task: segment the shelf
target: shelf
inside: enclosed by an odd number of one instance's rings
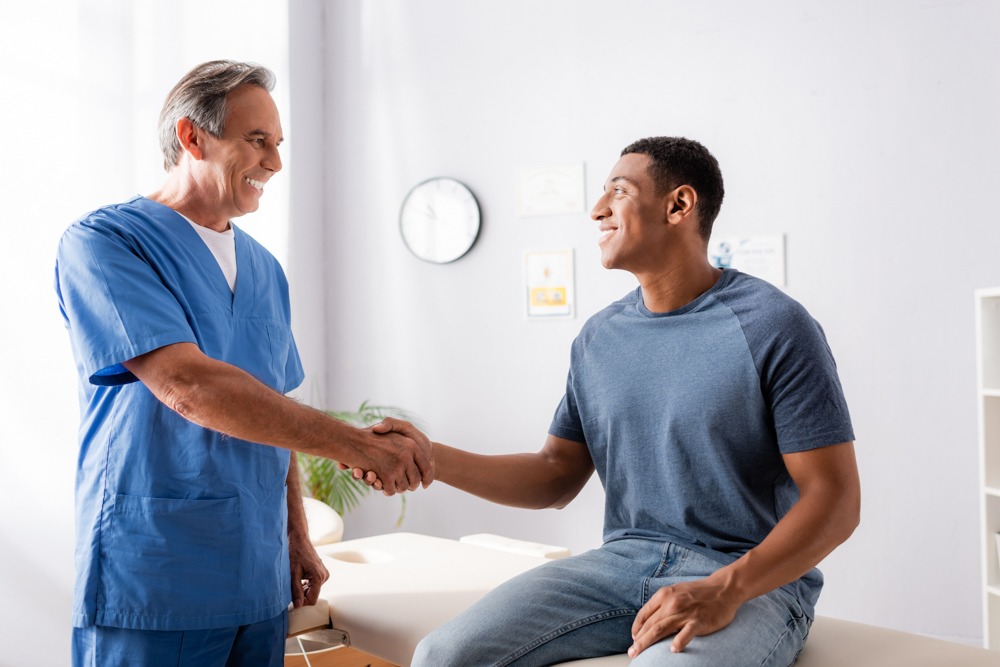
[[[976,347],[978,399],[978,426],[981,484],[981,543],[983,623],[984,642],[988,648],[1000,649],[1000,287],[975,290]]]
[[[1000,396],[995,397],[984,397],[980,402],[980,419],[981,437],[983,438],[982,449],[981,473],[984,486],[989,489],[1000,489]]]
[[[977,295],[976,309],[977,341],[977,356],[979,371],[979,386],[988,389],[1000,388],[1000,296],[992,292],[980,291]]]

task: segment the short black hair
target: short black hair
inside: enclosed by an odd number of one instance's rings
[[[689,185],[696,191],[698,198],[696,206],[699,216],[699,232],[706,241],[710,238],[713,224],[720,210],[724,195],[724,184],[718,161],[700,142],[681,137],[648,137],[634,142],[622,150],[621,156],[634,153],[650,156],[649,172],[657,188],[658,194],[664,194],[682,185]]]

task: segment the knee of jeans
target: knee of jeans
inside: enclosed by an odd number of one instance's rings
[[[451,665],[458,665],[458,656],[452,654],[458,642],[448,640],[442,636],[442,632],[433,632],[421,639],[416,648],[411,663],[411,667],[447,667]]]

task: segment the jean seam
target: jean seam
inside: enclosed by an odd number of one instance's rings
[[[495,667],[504,667],[521,658],[530,652],[551,641],[567,633],[593,623],[629,615],[637,614],[638,609],[624,608],[625,609],[610,610],[579,619],[554,630],[538,638],[502,660],[495,663]]]
[[[793,617],[787,621],[785,630],[775,642],[770,652],[761,663],[761,667],[766,667],[766,665],[770,664],[781,643],[793,632],[797,624],[796,619]],[[801,650],[801,647],[792,662],[791,665],[796,661]]]
[[[693,552],[691,550],[669,542],[667,542],[659,565],[651,578],[662,578],[670,575],[671,572],[675,572],[682,568],[689,559],[689,557]],[[676,557],[673,562],[668,565],[668,552],[673,551]]]

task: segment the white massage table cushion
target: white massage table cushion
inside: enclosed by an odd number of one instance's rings
[[[339,542],[342,538],[344,530],[344,524],[340,515],[327,504],[310,497],[303,497],[303,504],[308,527],[309,539],[313,545],[317,546]]]

